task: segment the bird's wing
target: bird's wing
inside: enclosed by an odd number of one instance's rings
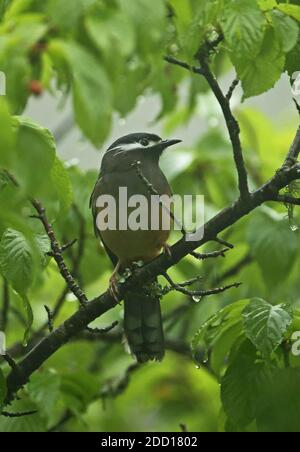
[[[97,213],[98,215],[96,204],[97,198],[100,196],[101,192],[101,175],[100,175],[98,180],[96,183],[91,196],[90,201],[90,208],[92,209],[93,221],[94,229],[96,237],[100,238],[101,241],[107,254],[111,260],[114,266],[116,266],[118,262],[118,258],[117,257],[108,247],[105,243],[97,226],[96,219],[97,221]]]

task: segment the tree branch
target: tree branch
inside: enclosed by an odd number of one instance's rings
[[[36,200],[32,200],[31,202],[38,214],[38,218],[42,223],[44,227],[45,231],[49,238],[51,245],[52,254],[58,266],[59,270],[67,285],[69,289],[75,296],[78,300],[81,305],[84,306],[88,300],[86,296],[77,283],[69,271],[65,263],[62,253],[62,249],[59,244],[54,233],[52,226],[49,222],[47,218],[46,213],[44,208],[40,202]]]
[[[166,293],[167,293],[173,290],[177,291],[194,299],[196,297],[201,299],[206,296],[214,295],[222,293],[229,289],[233,288],[237,288],[242,284],[240,283],[234,283],[227,286],[212,289],[206,290],[190,290],[186,289],[187,286],[193,284],[195,281],[195,279],[190,281],[185,282],[182,284],[178,284],[173,282],[173,281],[167,273],[165,273],[164,276],[169,283],[171,287],[167,288]]]
[[[232,92],[228,98],[224,95],[208,64],[206,56],[199,53],[199,60],[204,76],[216,98],[217,99],[222,110],[229,134],[232,145],[235,163],[238,175],[238,184],[241,198],[247,200],[249,196],[248,178],[243,156],[241,143],[239,135],[240,131],[239,125],[231,110],[229,102]],[[233,93],[233,89],[231,88]]]
[[[300,150],[300,126],[299,126],[294,140],[292,145],[286,158],[284,166],[290,167],[291,166],[296,162],[299,156]]]
[[[203,75],[203,72],[201,68],[199,67],[192,66],[187,63],[181,61],[171,56],[165,56],[164,59],[167,62],[171,64],[176,65],[183,68],[188,70],[193,73]]]

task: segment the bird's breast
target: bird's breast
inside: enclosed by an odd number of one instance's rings
[[[160,195],[166,195],[165,201],[168,205],[167,199],[171,196],[171,190],[167,180],[160,169],[151,167],[143,170],[143,175],[152,186],[152,191],[133,168],[128,171],[116,172],[103,175],[97,185],[95,190],[97,198],[92,201],[96,203],[95,213],[98,218],[98,227],[101,237],[105,244],[119,259],[124,265],[136,260],[150,261],[157,256],[168,239],[173,224],[169,214],[168,206],[164,209],[159,201],[153,195],[153,189]],[[111,221],[109,226],[107,216],[109,209],[107,203],[98,201],[107,199],[107,196],[111,197],[111,209],[115,211],[115,222]],[[100,220],[104,224],[99,224]]]

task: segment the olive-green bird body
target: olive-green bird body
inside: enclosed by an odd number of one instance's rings
[[[157,256],[165,245],[170,233],[170,228],[163,230],[162,225],[162,213],[161,206],[158,207],[159,217],[157,230],[151,229],[151,193],[144,180],[148,180],[158,194],[171,196],[171,190],[167,180],[159,166],[159,158],[164,148],[176,142],[163,142],[157,135],[143,134],[132,134],[120,139],[111,146],[103,157],[100,175],[91,198],[95,229],[113,263],[116,267],[116,272],[121,272],[137,261],[149,262]],[[125,294],[124,301],[124,329],[126,338],[131,351],[139,362],[144,362],[151,359],[160,360],[164,357],[164,340],[160,304],[159,299],[153,295],[148,285],[144,290],[140,287]],[[147,206],[139,212],[147,224],[147,228],[132,230],[129,225],[120,227],[120,215],[126,218],[126,223],[132,213],[136,210],[137,206],[127,206],[119,198],[121,189],[126,192],[128,201],[132,196],[143,195],[148,201]],[[98,202],[99,198],[108,194],[115,200],[116,214],[116,228],[108,229],[99,228],[98,217],[107,206]],[[144,179],[143,181],[133,163],[138,161]]]

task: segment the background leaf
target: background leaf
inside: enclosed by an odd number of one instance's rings
[[[269,357],[271,353],[275,351],[282,342],[289,326],[292,324],[292,315],[281,305],[273,306],[262,299],[254,298],[249,303],[243,312],[245,332],[247,336],[264,357]]]

